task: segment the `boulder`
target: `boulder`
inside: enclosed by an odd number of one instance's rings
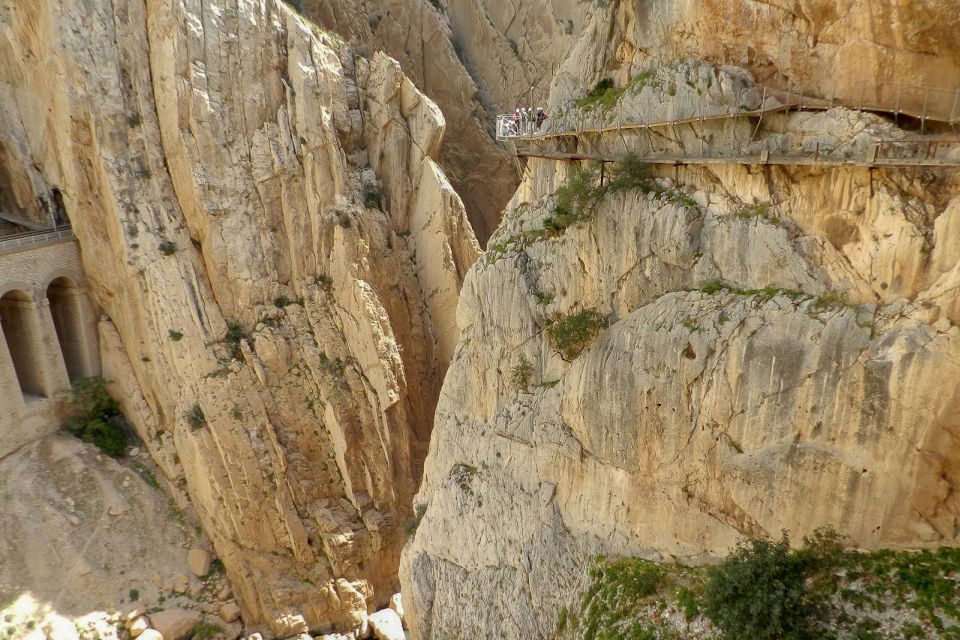
[[[131,637],[135,638],[139,636],[150,627],[150,622],[146,617],[141,615],[128,623],[128,630]]]
[[[405,628],[407,627],[406,622],[402,601],[402,597],[401,593],[396,593],[391,598],[389,604],[389,608],[396,612]]]
[[[201,614],[193,610],[176,608],[162,611],[150,616],[153,628],[160,632],[165,640],[182,640],[190,635],[194,627],[201,619]]]
[[[152,628],[148,628],[141,633],[136,640],[165,640],[164,636],[157,630]]]
[[[200,548],[192,548],[188,553],[187,558],[188,566],[195,576],[199,577],[203,577],[207,575],[210,569],[211,559],[211,555],[207,550]]]
[[[370,615],[368,619],[371,627],[377,640],[405,640],[405,636],[401,619],[397,612],[392,609],[384,609]]]
[[[228,623],[236,620],[240,617],[241,611],[240,607],[234,602],[227,602],[220,609],[220,617]]]

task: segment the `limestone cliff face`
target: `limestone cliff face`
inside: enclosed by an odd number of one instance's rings
[[[960,544],[958,400],[952,390],[960,355],[956,289],[960,252],[951,230],[960,215],[956,170],[694,164],[656,170],[657,188],[630,188],[606,195],[586,221],[556,233],[543,226],[569,170],[565,163],[533,159],[485,255],[467,275],[458,310],[461,338],[442,391],[417,507],[423,518],[400,563],[405,605],[416,637],[552,637],[561,607],[573,607],[595,554],[701,561],[723,555],[744,535],[774,535],[786,528],[797,538],[829,524],[864,548],[928,547]],[[690,55],[689,31],[724,30],[729,13],[708,3],[615,3],[598,10],[552,86],[551,105],[566,109],[602,76],[623,82],[639,70]],[[716,90],[626,94],[624,110],[652,120],[723,103],[731,87],[751,91],[750,68],[711,71]],[[777,122],[782,136],[827,130],[853,148],[860,133],[906,136],[889,122],[838,109],[827,113],[794,115]],[[563,358],[549,338],[548,326],[590,308],[599,313],[598,338],[578,356]],[[831,37],[846,45],[867,5],[852,3]],[[899,28],[906,51],[923,49],[912,35],[934,26],[905,14]],[[755,123],[719,125],[712,142],[756,133]],[[640,143],[615,134],[589,142],[592,153]],[[778,52],[779,31],[771,29],[744,36],[745,44],[764,37],[765,50]],[[956,59],[940,50],[924,69],[950,69]],[[693,155],[700,146],[678,136],[663,143]],[[809,90],[821,85],[826,71],[809,68]],[[743,2],[742,10],[787,11],[764,3]],[[790,43],[802,20],[785,22],[783,38]],[[528,382],[516,374],[523,361],[531,364]],[[953,8],[942,3],[941,19],[952,20]]]
[[[439,160],[464,203],[479,240],[484,244],[498,224],[501,211],[516,188],[519,176],[506,151],[491,140],[494,115],[534,100],[545,101],[554,70],[572,45],[583,21],[583,4],[567,1],[511,4],[495,1],[374,0],[361,3],[354,0],[300,0],[294,4],[317,23],[369,49],[381,49],[399,61],[405,74],[442,109],[451,133],[442,143]]]
[[[904,3],[893,0],[781,0],[774,2],[761,0],[651,1],[630,2],[615,1],[595,10],[579,41],[554,79],[551,99],[564,98],[603,77],[628,79],[640,70],[691,57],[747,69],[761,84],[855,106],[864,105],[881,106],[915,115],[937,114],[943,119],[960,118],[957,91],[960,87],[960,45],[954,35],[960,26],[960,5],[944,0]]]
[[[91,289],[104,313],[100,326],[104,372],[153,457],[170,480],[184,484],[241,600],[246,623],[280,634],[325,627],[353,628],[369,606],[383,604],[396,589],[396,565],[444,371],[459,335],[453,313],[463,276],[479,251],[461,202],[437,164],[445,123],[440,111],[382,54],[364,59],[278,2],[131,0],[111,3],[47,2],[6,4],[0,14],[0,111],[11,125],[2,132],[7,173],[19,194],[59,192],[77,235]]]
[[[934,302],[838,303],[826,292],[844,289],[852,300],[869,287],[870,264],[882,263],[885,241],[870,237],[838,249],[829,241],[830,214],[806,204],[778,208],[779,220],[740,218],[736,186],[750,184],[743,172],[681,172],[678,183],[697,204],[676,203],[635,192],[622,193],[603,203],[589,222],[562,235],[481,260],[468,276],[459,308],[461,342],[444,385],[418,503],[426,510],[401,566],[406,607],[420,638],[549,636],[561,606],[570,606],[590,559],[598,553],[695,560],[727,551],[741,535],[776,535],[783,527],[800,536],[830,524],[866,548],[958,544],[958,402],[947,381],[959,374],[960,334],[948,309]],[[548,193],[557,185],[554,167],[538,165],[508,211],[509,221],[490,244],[540,227],[550,201],[527,187]],[[548,343],[547,323],[588,308],[597,308],[608,324],[594,345],[569,363]],[[819,192],[824,176],[798,174],[775,177],[775,188]],[[868,176],[853,171],[834,176],[836,204]],[[859,222],[875,229],[912,224],[889,209]],[[511,372],[524,358],[534,366],[528,391],[510,386]],[[934,251],[955,266],[960,258],[949,236],[936,234]],[[938,215],[937,229],[946,229],[960,212],[956,198]],[[732,284],[731,290],[697,289],[716,278]],[[899,277],[910,279],[909,259]]]

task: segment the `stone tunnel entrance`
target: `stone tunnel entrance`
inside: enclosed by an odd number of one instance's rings
[[[47,297],[60,349],[70,381],[93,374],[87,367],[81,293],[76,283],[68,277],[59,277],[52,281],[47,289]]]
[[[0,297],[0,327],[13,363],[20,389],[25,396],[44,396],[43,371],[42,361],[33,347],[40,342],[35,307],[30,295],[21,290],[12,290]]]

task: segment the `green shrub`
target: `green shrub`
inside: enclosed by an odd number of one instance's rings
[[[206,425],[206,420],[205,415],[199,403],[195,403],[185,416],[192,429],[198,429]]]
[[[619,161],[613,164],[609,173],[610,179],[606,186],[611,193],[623,190],[638,189],[648,192],[652,190],[655,185],[649,165],[641,160],[634,154],[629,154]]]
[[[592,89],[588,91],[586,95],[580,98],[575,101],[575,106],[581,108],[589,110],[597,107],[608,109],[615,105],[622,94],[624,90],[615,88],[613,80],[609,78],[603,78],[596,83]]]
[[[413,536],[424,516],[427,508],[426,505],[416,505],[414,511],[414,517],[405,524],[404,528],[409,536]]]
[[[510,387],[515,390],[521,392],[527,392],[532,381],[534,370],[532,364],[526,359],[525,355],[521,355],[518,363],[511,368],[510,377]]]
[[[452,466],[449,475],[450,479],[466,494],[473,495],[472,484],[473,479],[477,473],[477,467],[463,462],[459,462]]]
[[[170,329],[168,332],[168,336],[171,341],[177,342],[182,339],[184,335],[181,331]]]
[[[596,185],[599,173],[597,164],[593,164],[583,167],[575,164],[571,166],[567,177],[567,181],[555,191],[554,215],[544,220],[544,227],[552,232],[561,233],[568,227],[576,222],[587,219],[592,215],[594,206],[603,196],[603,189]]]
[[[726,558],[722,564],[710,568],[703,600],[705,614],[724,632],[728,640],[800,640],[815,637],[812,622],[824,604],[822,595],[807,586],[807,573],[813,569],[810,552],[797,552],[790,549],[788,536],[785,532],[779,541],[755,539],[740,543],[734,552]]]
[[[159,247],[160,252],[164,255],[167,256],[174,254],[176,252],[177,248],[176,244],[171,241],[165,239],[160,242]]]
[[[376,184],[368,183],[363,187],[363,201],[365,206],[369,208],[381,208],[383,199],[381,191]]]
[[[686,620],[689,621],[698,617],[701,612],[702,602],[700,597],[693,591],[686,587],[681,587],[676,591],[675,598],[678,606],[683,613]]]
[[[125,453],[129,438],[120,414],[119,406],[107,391],[105,379],[99,377],[79,378],[73,382],[68,403],[72,414],[67,423],[70,432],[83,441],[93,444],[109,456],[118,457]]]
[[[227,329],[224,338],[224,342],[231,346],[231,356],[236,359],[240,359],[242,355],[242,351],[240,346],[241,341],[248,338],[248,334],[238,322],[231,321],[227,323]]]
[[[192,636],[193,640],[208,640],[216,636],[222,632],[222,628],[217,624],[205,621],[201,621],[194,626]]]
[[[565,316],[555,321],[547,327],[547,333],[552,345],[561,355],[565,359],[569,360],[575,358],[587,347],[606,326],[606,318],[595,309],[591,308],[575,314]]]
[[[130,602],[135,602],[139,600],[140,596],[139,590],[135,589],[130,589],[128,594]]]
[[[643,604],[642,600],[657,593],[665,576],[664,568],[654,563],[637,558],[623,558],[609,561],[600,558],[597,565],[590,572],[592,582],[584,598],[581,614],[582,633],[577,636],[583,640],[608,640],[657,638],[645,622],[634,620]]]

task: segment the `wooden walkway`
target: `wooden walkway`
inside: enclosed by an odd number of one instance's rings
[[[814,150],[791,153],[774,153],[763,151],[687,154],[665,153],[640,156],[641,161],[651,164],[681,165],[688,164],[760,164],[814,166],[901,167],[947,168],[960,166],[960,139],[929,136],[921,138],[878,140],[869,150],[858,157],[834,156],[816,146]],[[617,122],[607,126],[581,127],[567,131],[499,138],[511,142],[515,156],[563,160],[594,160],[604,162],[619,160],[629,154],[623,133],[670,129],[732,119],[757,118],[756,130],[765,115],[796,110],[822,110],[832,108],[828,102],[800,97],[789,103],[782,103],[771,107],[652,122],[622,122],[617,113]],[[625,149],[622,154],[578,152],[567,152],[546,148],[552,142],[557,147],[576,145],[582,140],[595,147],[592,141],[604,134],[618,134]],[[957,152],[944,158],[944,150]]]
[[[683,155],[662,155],[634,156],[642,163],[679,166],[686,165],[736,164],[745,165],[776,165],[849,167],[917,167],[940,168],[960,167],[960,159],[953,161],[918,157],[914,158],[877,158],[872,160],[849,158],[832,158],[827,156],[768,154],[761,153],[742,155],[738,154],[709,156]],[[601,162],[614,162],[624,159],[629,153],[615,154],[566,153],[541,150],[522,150],[518,148],[516,152],[517,157],[572,161],[591,160]]]

